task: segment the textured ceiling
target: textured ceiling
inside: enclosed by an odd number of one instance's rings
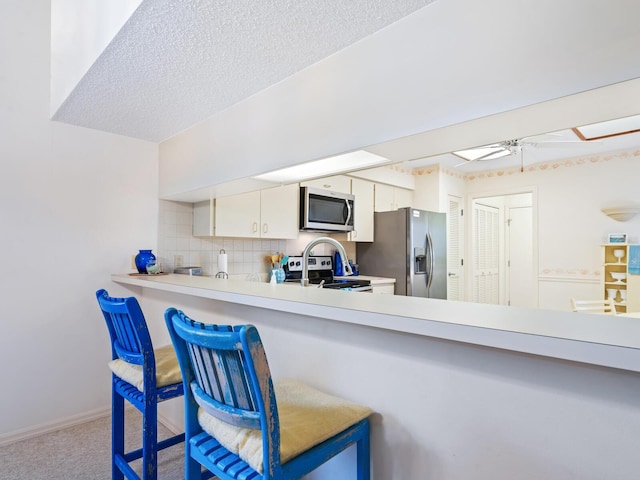
[[[160,142],[246,98],[278,82],[429,4],[436,0],[281,0],[259,1],[189,0],[145,0],[135,12],[54,115],[54,120],[156,142]]]

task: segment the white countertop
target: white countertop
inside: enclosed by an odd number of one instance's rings
[[[274,310],[288,312],[366,326],[533,354],[640,372],[640,320],[632,317],[581,314],[421,298],[390,295],[377,295],[285,285],[172,274],[155,276],[134,276],[126,274],[112,274],[114,282]]]

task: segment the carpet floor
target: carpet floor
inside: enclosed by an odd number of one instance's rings
[[[90,480],[111,480],[111,417],[104,417],[96,420],[45,434],[0,447],[0,480],[73,480],[77,479]],[[158,480],[180,480],[184,477],[183,443],[158,452]],[[137,410],[129,408],[126,411],[126,436],[125,443],[128,450],[139,448],[141,444],[141,416]],[[171,431],[159,423],[158,439],[164,439],[173,435]],[[135,471],[140,474],[141,460],[132,463]]]

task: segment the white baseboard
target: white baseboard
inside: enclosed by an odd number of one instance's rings
[[[76,415],[62,419],[42,424],[16,431],[4,434],[0,434],[0,447],[5,445],[34,437],[57,430],[70,427],[110,415],[112,410],[110,408],[103,408]]]
[[[0,447],[48,433],[58,430],[64,429],[111,415],[111,408],[103,408],[54,421],[42,424],[16,431],[4,434],[0,434]],[[158,413],[158,421],[175,434],[181,433],[184,431],[181,425],[177,425],[166,416]],[[127,404],[126,409],[136,409]]]
[[[48,433],[88,422],[111,415],[111,407],[95,410],[54,421],[3,434],[0,434],[0,447]],[[184,430],[181,425],[178,425],[165,415],[158,413],[158,421],[175,434],[182,433]],[[133,406],[127,404],[124,409],[131,409],[136,410]]]

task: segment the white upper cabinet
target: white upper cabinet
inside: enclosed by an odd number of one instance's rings
[[[215,236],[250,238],[296,239],[298,235],[298,208],[299,200],[297,183],[253,192],[217,198],[215,206]]]
[[[348,241],[372,242],[374,239],[374,184],[368,181],[354,178],[351,181],[351,193],[356,197],[354,219],[354,230],[348,233]]]
[[[293,184],[284,186],[261,190],[261,230],[260,234],[261,238],[286,239],[297,239],[299,231],[299,188],[297,184]]]
[[[412,206],[413,194],[412,190],[379,183],[375,183],[375,211],[379,212],[396,210],[403,207]]]
[[[411,190],[399,187],[394,187],[394,195],[395,209],[406,207],[410,207],[413,206],[413,191]]]
[[[215,205],[215,236],[260,238],[260,190],[246,193],[216,198]]]
[[[193,229],[192,234],[196,237],[201,237],[214,236],[214,217],[215,213],[214,206],[214,199],[193,203],[193,223],[192,227]]]

